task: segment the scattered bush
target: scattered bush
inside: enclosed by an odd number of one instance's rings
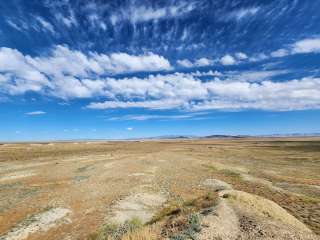
[[[140,219],[136,218],[132,218],[132,219],[120,225],[114,224],[105,224],[97,235],[92,234],[89,237],[90,240],[120,240],[122,239],[124,235],[132,233],[142,228],[144,226],[143,225]]]
[[[197,238],[196,234],[200,232],[201,230],[201,222],[200,215],[198,214],[191,214],[188,219],[188,223],[185,230],[181,233],[178,234],[171,237],[169,238],[172,240],[196,240]]]

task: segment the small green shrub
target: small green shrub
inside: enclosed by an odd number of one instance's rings
[[[174,240],[196,240],[197,238],[196,233],[199,233],[201,230],[201,222],[200,215],[198,214],[191,214],[188,219],[188,223],[185,230],[183,232],[173,236],[169,239]]]
[[[189,217],[188,221],[189,225],[189,229],[193,230],[191,231],[194,232],[200,232],[201,230],[201,220],[199,215],[197,214],[193,214]]]

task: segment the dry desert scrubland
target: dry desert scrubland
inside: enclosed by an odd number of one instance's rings
[[[171,239],[177,240],[190,239],[208,240],[215,239],[237,240],[248,239],[319,239],[320,231],[320,138],[245,138],[239,139],[166,140],[148,141],[98,142],[69,142],[0,144],[0,240],[72,240],[76,239],[101,240],[111,239],[140,240]]]

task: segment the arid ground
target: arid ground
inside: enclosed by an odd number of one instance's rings
[[[252,239],[317,239],[320,234],[320,139],[314,138],[246,138],[242,139],[172,140],[113,142],[73,142],[4,144],[0,144],[0,240],[40,239],[53,240],[94,239]]]

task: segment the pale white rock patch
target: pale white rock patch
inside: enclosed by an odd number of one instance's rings
[[[60,224],[64,224],[71,223],[71,220],[67,217],[71,212],[71,210],[64,208],[53,208],[51,209],[36,215],[32,217],[27,218],[26,220],[19,224],[15,227],[9,232],[5,235],[0,237],[0,240],[20,240],[27,239],[31,235],[38,232],[45,232],[52,228],[56,227]]]

